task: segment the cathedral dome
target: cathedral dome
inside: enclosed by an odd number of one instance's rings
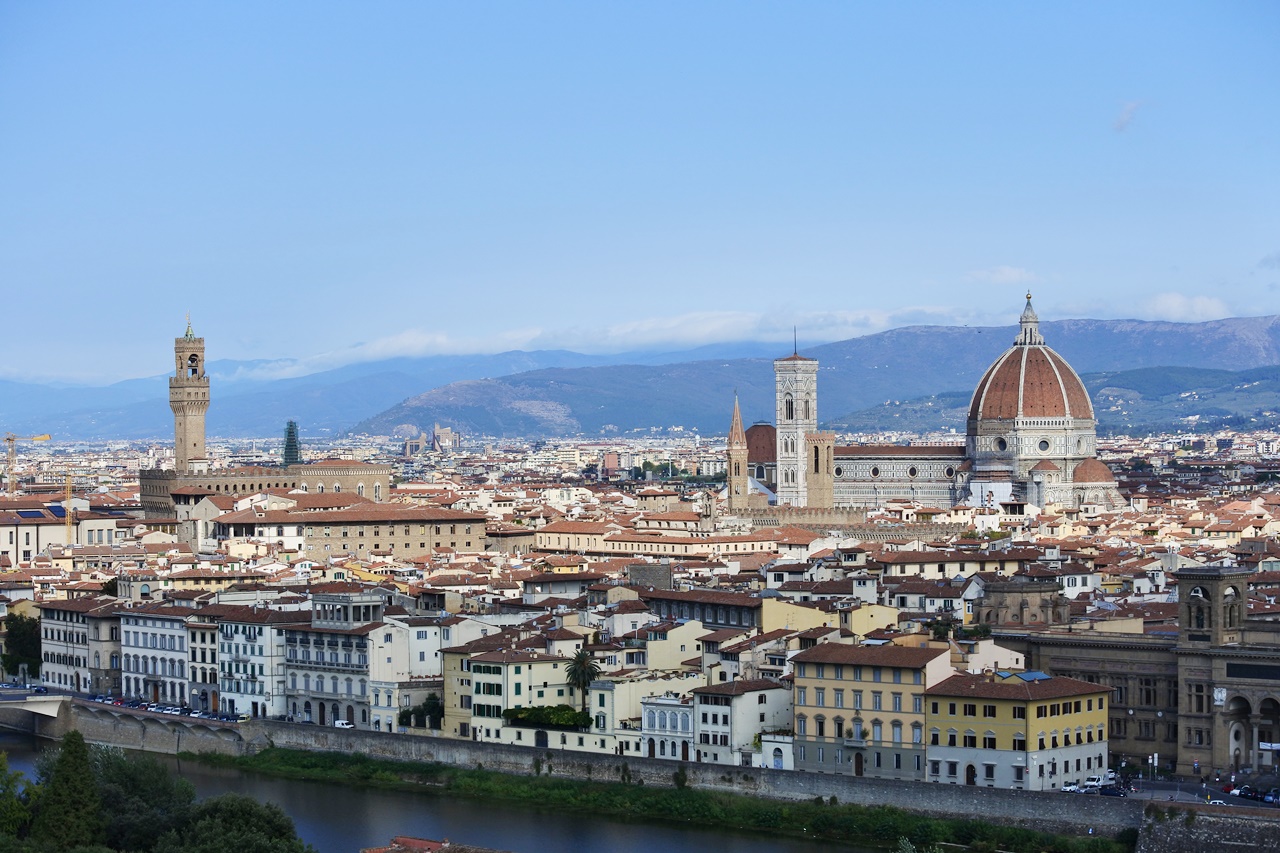
[[[1080,378],[1061,356],[1046,345],[1038,330],[1038,318],[1034,311],[1028,294],[1026,307],[1021,318],[1021,332],[1013,347],[1000,356],[984,374],[974,393],[969,413],[969,420],[1010,420],[1018,418],[1067,418],[1092,420],[1094,416],[1089,396]]]
[[[1073,482],[1078,483],[1115,483],[1115,476],[1107,466],[1096,458],[1087,458],[1078,465],[1073,473]]]

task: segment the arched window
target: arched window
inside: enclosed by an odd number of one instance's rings
[[[656,728],[656,713],[651,709],[647,711],[647,716],[646,728],[651,730]]]
[[[382,492],[381,483],[374,483],[374,493],[373,498],[376,502],[381,500]]]
[[[358,483],[356,492],[358,496],[363,497],[365,493],[365,487],[363,483]]]
[[[795,409],[793,397],[788,393],[784,398],[784,420],[791,421],[795,419]]]

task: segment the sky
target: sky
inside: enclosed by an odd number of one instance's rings
[[[165,373],[188,312],[212,359],[265,360],[264,371],[305,372],[394,356],[557,348],[596,353],[677,349],[727,341],[829,342],[909,324],[1012,324],[1029,289],[1042,320],[1082,317],[1187,321],[1280,313],[1280,10],[1277,2],[613,2],[35,2],[0,1],[0,379],[102,382]]]

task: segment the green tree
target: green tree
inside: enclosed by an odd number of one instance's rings
[[[566,678],[569,684],[580,692],[583,713],[587,712],[590,684],[600,676],[601,669],[594,659],[590,650],[583,648],[577,651],[566,666]]]
[[[189,781],[173,776],[167,768],[151,756],[127,757],[120,749],[97,747],[90,752],[102,801],[112,806],[106,815],[106,842],[109,847],[119,850],[151,850],[163,835],[182,826],[188,819],[195,800],[195,790]]]
[[[225,853],[230,850],[239,853],[315,853],[314,848],[298,839],[292,819],[277,805],[260,803],[244,795],[230,793],[203,801],[193,808],[189,820],[181,828],[165,834],[153,849],[155,853]]]
[[[100,795],[96,784],[88,748],[81,734],[74,729],[64,737],[50,775],[37,802],[31,833],[33,839],[47,843],[59,849],[65,849],[101,844],[105,839],[105,823],[103,819]]]
[[[9,771],[6,753],[0,751],[0,835],[15,836],[25,829],[30,819],[30,813],[27,803],[26,790],[27,786],[24,775],[18,771]]]
[[[433,729],[438,729],[444,715],[444,705],[438,694],[430,693],[419,705],[400,711],[398,721],[400,725],[421,727],[428,726]]]
[[[39,620],[11,612],[5,618],[6,637],[5,642],[5,654],[0,659],[7,674],[16,675],[20,670],[22,664],[27,664],[28,676],[33,679],[38,676],[41,660],[41,644]]]

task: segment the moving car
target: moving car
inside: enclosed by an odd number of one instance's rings
[[[1110,786],[1100,788],[1099,793],[1101,796],[1114,797],[1127,797],[1127,794],[1118,787]]]
[[[334,721],[334,727],[346,729],[354,729],[355,725],[348,721],[339,719]]]

